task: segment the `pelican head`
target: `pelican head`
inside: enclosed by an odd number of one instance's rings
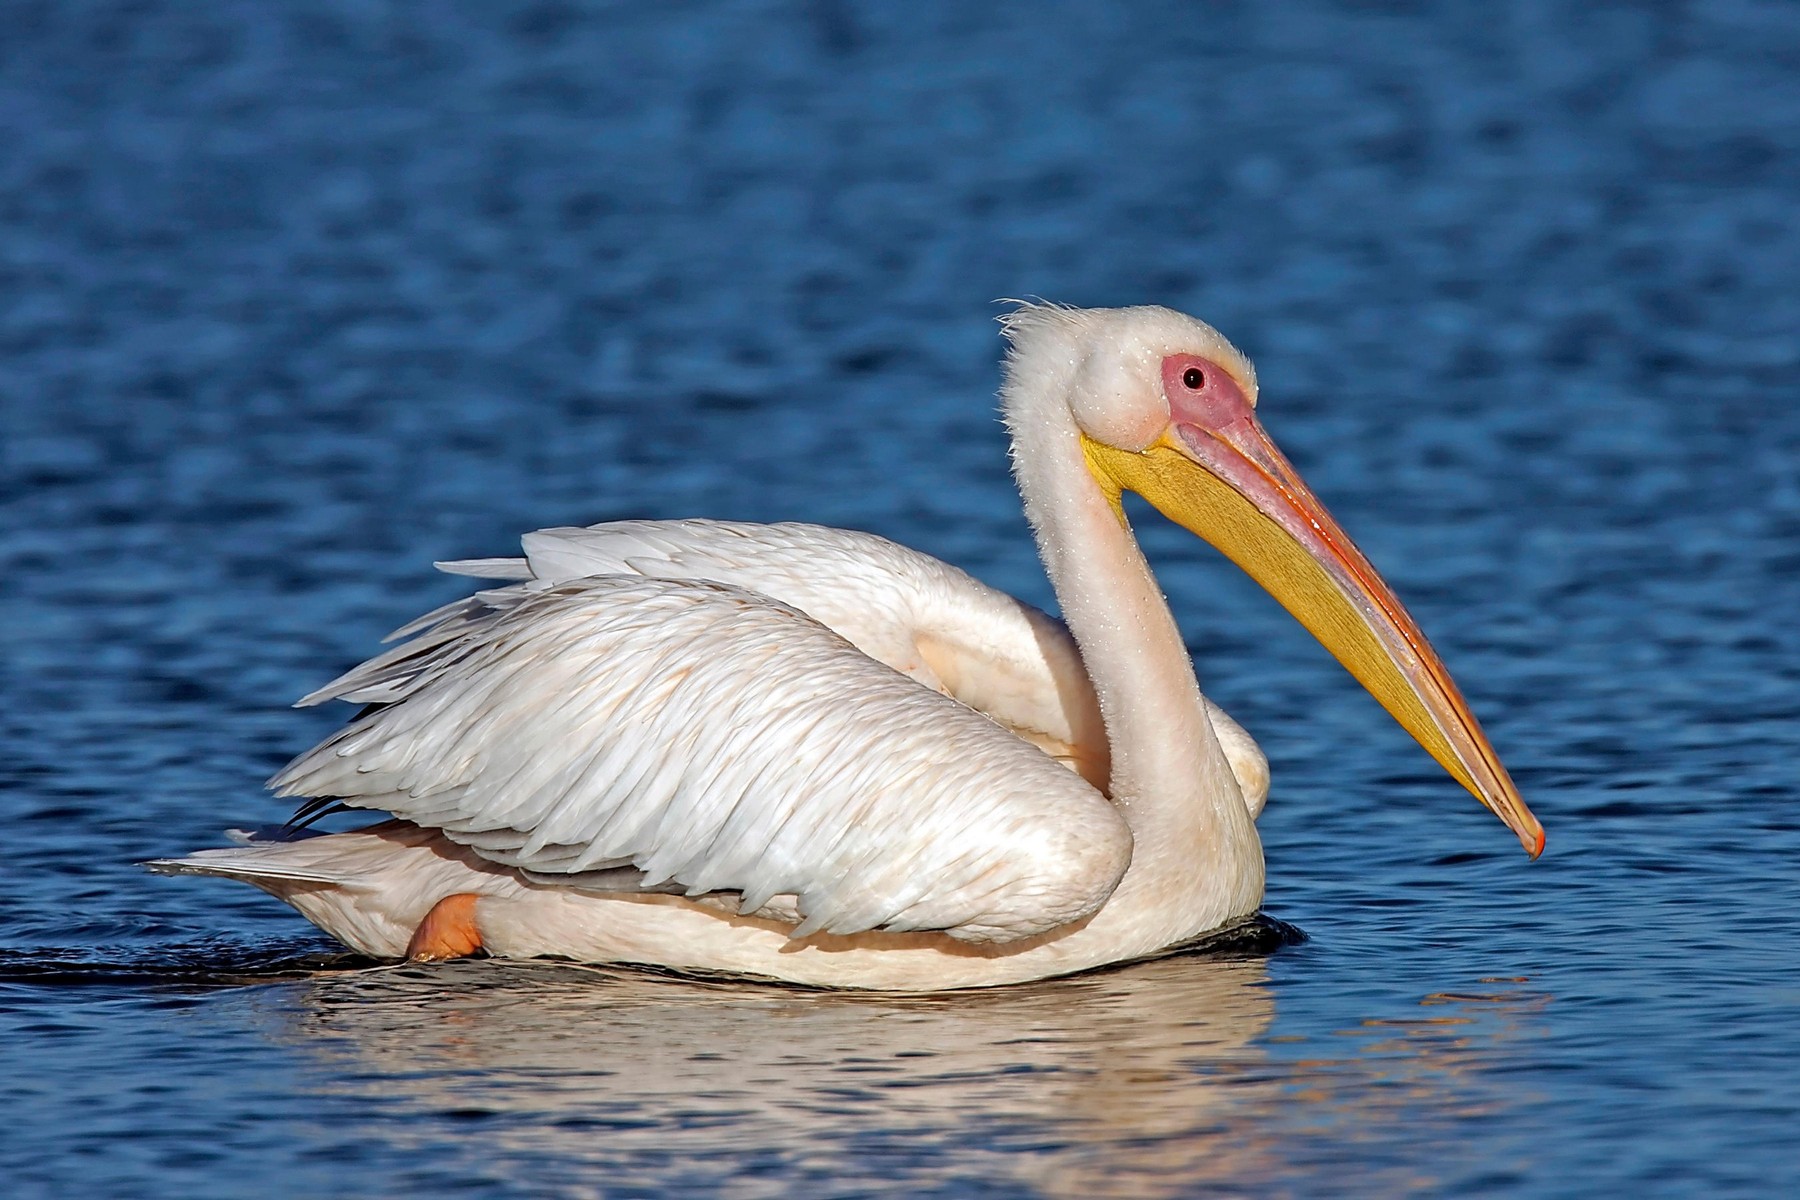
[[[1130,490],[1232,559],[1302,623],[1445,769],[1510,828],[1534,858],[1544,849],[1544,835],[1440,659],[1395,594],[1301,479],[1256,419],[1257,385],[1251,364],[1221,334],[1199,320],[1159,307],[1080,311],[1032,303],[1002,318],[1010,341],[1009,390],[1066,395],[1088,469],[1123,521],[1120,494]]]

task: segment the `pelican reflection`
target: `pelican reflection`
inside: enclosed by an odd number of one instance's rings
[[[1348,1140],[1358,1143],[1362,1185],[1418,1186],[1420,1159],[1455,1167],[1461,1145],[1505,1099],[1481,1082],[1484,1054],[1541,999],[1507,987],[1482,995],[1427,996],[1418,1017],[1356,1024],[1337,1036],[1301,1041],[1272,1036],[1275,1008],[1266,962],[1176,957],[1105,973],[999,991],[921,996],[851,994],[671,979],[627,968],[485,963],[408,966],[318,978],[305,985],[294,1036],[371,1103],[370,1133],[421,1156],[463,1155],[551,1194],[629,1194],[679,1185],[694,1194],[785,1195],[802,1183],[855,1193],[914,1192],[960,1180],[1008,1182],[1048,1196],[1180,1195],[1209,1184],[1269,1191],[1315,1175]],[[1365,1153],[1371,1139],[1411,1149],[1385,1166]]]

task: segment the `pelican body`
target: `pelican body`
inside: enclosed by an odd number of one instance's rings
[[[1264,859],[1254,823],[1268,790],[1267,764],[1246,733],[1202,696],[1178,629],[1127,523],[1120,496],[1129,489],[1236,561],[1299,619],[1444,767],[1538,855],[1544,836],[1417,624],[1261,429],[1252,366],[1212,327],[1167,309],[1080,310],[1031,303],[1002,318],[1009,345],[1002,399],[1018,487],[1066,625],[936,560],[870,535],[810,526],[693,521],[627,522],[527,534],[524,557],[439,564],[504,584],[432,612],[395,633],[399,644],[300,701],[350,700],[363,713],[270,781],[279,795],[391,814],[391,820],[345,834],[291,830],[150,865],[158,871],[238,877],[279,897],[347,946],[377,957],[552,956],[851,988],[934,990],[1014,983],[1149,956],[1253,914],[1264,892]]]

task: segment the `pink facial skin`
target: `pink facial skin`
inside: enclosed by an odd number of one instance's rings
[[[1207,429],[1218,430],[1236,422],[1247,420],[1254,423],[1251,406],[1235,379],[1211,360],[1193,354],[1174,354],[1166,357],[1162,364],[1162,382],[1173,420]]]
[[[1196,461],[1244,495],[1262,512],[1324,561],[1354,568],[1362,558],[1261,427],[1242,389],[1228,372],[1207,358],[1190,354],[1173,354],[1162,360],[1162,381],[1175,433]]]

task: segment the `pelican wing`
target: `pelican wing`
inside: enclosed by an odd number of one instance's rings
[[[400,646],[313,695],[383,702],[278,774],[271,784],[282,795],[335,798],[441,830],[488,859],[582,887],[604,874],[611,891],[632,868],[630,891],[676,888],[692,896],[736,892],[740,912],[758,912],[787,895],[802,920],[794,934],[939,929],[969,941],[1009,941],[1048,931],[1090,913],[1107,898],[1130,857],[1130,836],[1120,816],[1099,792],[984,716],[876,662],[800,610],[721,583],[613,575],[552,584],[537,580],[483,594],[478,606],[449,606]]]
[[[706,520],[620,522],[536,531],[522,538],[526,557],[439,563],[440,570],[489,578],[535,581],[542,586],[593,575],[632,574],[650,578],[718,581],[778,599],[823,623],[869,656],[986,714],[1082,773],[1094,785],[1104,787],[1107,771],[1106,740],[1093,690],[1074,641],[1061,622],[945,563],[878,536],[801,523],[759,524]]]
[[[1097,788],[1106,788],[1110,766],[1107,740],[1091,682],[1074,640],[1061,621],[935,558],[872,534],[801,523],[762,524],[697,519],[660,521],[627,521],[540,530],[521,539],[526,557],[439,562],[442,571],[481,578],[528,581],[544,586],[592,575],[633,574],[651,578],[717,581],[769,596],[809,614],[871,657],[985,714],[1072,768]],[[1207,710],[1253,816],[1259,814],[1269,792],[1268,761],[1247,732],[1210,700]],[[484,601],[474,598],[449,607],[480,609]]]

